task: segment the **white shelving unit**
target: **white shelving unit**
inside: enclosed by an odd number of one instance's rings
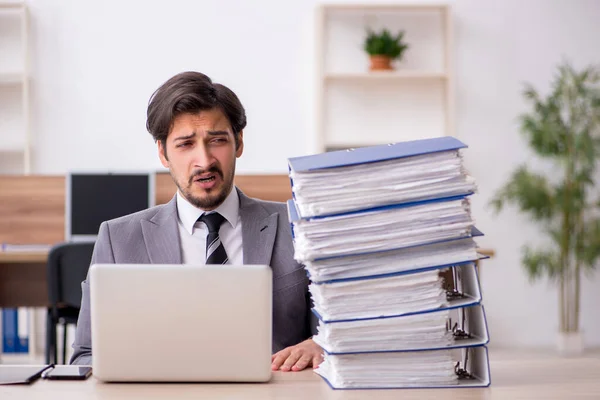
[[[20,1],[0,1],[0,173],[16,173],[31,174],[31,152],[29,90],[29,43],[28,33],[29,29],[28,12],[26,4]],[[29,337],[29,352],[25,354],[1,354],[2,349],[0,345],[0,363],[19,364],[39,363],[41,355],[36,349],[35,320],[35,309],[27,308],[27,321]],[[0,336],[3,329],[0,323]],[[16,168],[14,162],[19,164]]]
[[[3,54],[0,58],[0,173],[11,173],[20,172],[26,174],[31,174],[31,153],[29,81],[28,8],[23,2],[0,2],[0,54]],[[13,164],[16,160],[21,164],[17,168]]]
[[[326,4],[318,6],[315,26],[316,50],[316,95],[314,152],[396,142],[400,141],[454,134],[454,79],[452,53],[452,19],[450,7],[444,4]],[[410,45],[400,62],[395,63],[395,70],[370,72],[368,68],[369,60],[363,46],[367,27],[376,30],[386,28],[394,33],[405,30],[404,41]]]

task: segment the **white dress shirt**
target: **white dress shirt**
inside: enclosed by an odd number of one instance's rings
[[[177,201],[178,225],[181,245],[182,247],[182,260],[183,264],[206,264],[206,240],[208,233],[208,227],[202,222],[196,220],[206,212],[198,208],[193,205],[182,195],[177,191]],[[220,229],[219,233],[220,239],[226,251],[229,260],[226,264],[243,264],[242,233],[242,225],[239,213],[239,200],[237,192],[234,186],[230,193],[222,204],[214,210],[222,215],[225,219]]]

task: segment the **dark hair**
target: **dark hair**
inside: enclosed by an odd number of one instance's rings
[[[166,140],[174,120],[178,115],[186,113],[194,113],[215,108],[220,108],[229,120],[234,134],[236,149],[239,145],[239,134],[246,126],[246,116],[244,108],[235,93],[225,86],[217,83],[213,83],[209,77],[201,73],[189,71],[178,74],[171,78],[159,87],[152,95],[148,103],[146,128],[156,141],[160,140],[166,150]]]

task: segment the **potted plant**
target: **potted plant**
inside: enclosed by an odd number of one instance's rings
[[[364,50],[370,55],[370,70],[389,70],[393,69],[391,64],[392,60],[401,59],[404,52],[408,47],[408,45],[402,42],[404,31],[400,31],[395,37],[386,29],[384,29],[379,33],[367,28],[367,36],[364,43]]]
[[[565,356],[579,354],[584,350],[580,326],[581,275],[594,269],[600,253],[600,229],[599,198],[594,198],[595,190],[596,164],[600,155],[600,69],[591,66],[579,72],[567,63],[558,67],[558,73],[548,96],[543,97],[528,84],[523,94],[531,105],[530,111],[520,117],[521,131],[530,148],[540,157],[554,164],[553,173],[543,174],[534,172],[526,164],[517,168],[509,180],[495,195],[491,203],[498,213],[507,202],[515,205],[543,227],[548,240],[548,247],[534,249],[528,246],[522,247],[522,263],[531,281],[547,276],[558,285],[559,297],[559,316],[558,351]]]

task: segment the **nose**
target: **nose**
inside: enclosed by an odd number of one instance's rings
[[[207,147],[204,143],[200,143],[200,144],[196,146],[194,157],[194,167],[205,170],[209,169],[215,162],[215,159],[208,146]]]

